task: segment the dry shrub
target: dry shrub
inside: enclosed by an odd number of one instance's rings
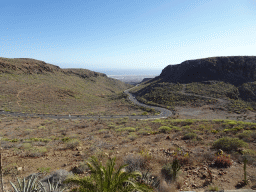
[[[28,149],[24,155],[24,156],[29,157],[38,157],[45,156],[47,152],[48,151],[46,147],[33,147],[29,149]]]
[[[66,143],[66,148],[69,149],[73,149],[77,147],[78,145],[79,147],[80,141],[77,139],[73,139],[69,141]]]
[[[203,154],[203,158],[207,161],[208,161],[212,162],[216,157],[215,152],[213,151],[208,151]]]
[[[167,183],[163,178],[160,183],[160,186],[158,192],[173,192],[177,191],[174,186],[175,185],[167,184]]]
[[[184,166],[182,165],[187,165],[191,163],[190,159],[192,159],[187,155],[185,155],[183,156],[180,155],[178,156],[173,157],[176,158],[180,164],[180,165]]]
[[[226,168],[231,166],[232,164],[232,160],[231,162],[230,156],[222,155],[220,155],[215,158],[214,166],[218,167],[219,168]]]
[[[124,163],[129,165],[126,168],[126,169],[128,172],[132,172],[138,170],[140,171],[146,169],[148,165],[148,162],[146,158],[139,154],[130,154],[124,158]]]

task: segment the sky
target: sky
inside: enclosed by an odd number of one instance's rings
[[[162,69],[170,64],[178,64],[186,60],[220,56],[255,56],[256,52],[256,0],[39,0],[1,0],[0,9],[0,57],[13,58],[31,58],[41,60],[65,68],[82,68],[94,70],[101,69],[142,69],[149,70]]]

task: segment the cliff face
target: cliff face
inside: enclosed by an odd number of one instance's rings
[[[163,69],[161,74],[156,78],[158,78],[165,82],[182,83],[200,82],[205,81],[214,80],[227,82],[236,85],[240,85],[247,82],[256,81],[256,56],[231,56],[229,57],[217,57],[192,60],[185,61],[180,64],[174,65],[169,65]]]

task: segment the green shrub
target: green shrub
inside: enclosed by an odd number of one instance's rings
[[[220,131],[217,130],[211,130],[212,133],[216,134]]]
[[[149,130],[139,130],[138,133],[140,135],[148,135],[148,133],[152,132]]]
[[[172,129],[170,127],[166,126],[161,126],[158,130],[163,133],[167,133],[171,131]]]
[[[240,147],[247,147],[248,145],[248,144],[241,140],[240,140],[237,138],[224,137],[222,138],[221,138],[217,140],[213,143],[213,148],[217,149],[221,149],[225,151],[229,151],[236,150]]]
[[[135,132],[137,130],[135,128],[131,127],[126,127],[124,128],[119,128],[114,131],[120,132],[125,131],[131,132]]]
[[[123,128],[124,131],[133,132],[137,131],[136,130],[135,128],[131,127],[127,127]]]
[[[175,126],[171,126],[171,130],[172,129],[176,131],[181,131],[182,129],[182,128]]]
[[[250,130],[246,130],[241,133],[237,134],[238,138],[241,139],[245,140],[249,138],[251,137],[249,136],[251,136],[253,132]]]
[[[190,125],[194,123],[194,120],[190,119],[186,119],[183,123],[187,125]]]
[[[148,115],[148,112],[144,112],[140,115],[146,115],[144,116]]]
[[[62,138],[63,143],[64,142],[67,142],[71,140],[69,137],[66,137]]]
[[[219,191],[219,187],[217,186],[211,186],[213,185],[209,186],[209,190],[207,191]]]
[[[190,126],[188,125],[184,126],[183,125],[182,129],[190,129]]]
[[[130,133],[132,134],[128,135],[128,139],[131,139],[129,140],[134,141],[138,136],[134,133]]]
[[[29,143],[24,143],[21,148],[24,149],[29,149],[33,146]]]
[[[28,151],[27,149],[26,156],[31,157],[39,157],[44,156],[47,152],[47,148],[45,147],[34,147],[30,148]]]
[[[41,167],[36,169],[38,170],[38,171],[42,173],[49,173],[51,168],[49,167]]]

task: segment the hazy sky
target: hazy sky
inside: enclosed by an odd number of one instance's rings
[[[150,69],[163,68],[169,64],[178,64],[185,60],[217,56],[246,55],[256,55],[256,0],[1,0],[0,7],[0,57],[17,58],[34,58],[58,65],[63,68],[70,67],[93,69],[98,68],[140,68]]]

